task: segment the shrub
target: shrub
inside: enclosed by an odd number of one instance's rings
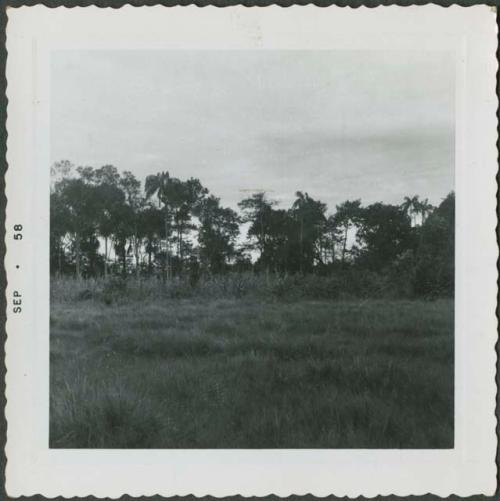
[[[233,272],[215,275],[201,275],[195,285],[189,276],[177,277],[165,282],[156,277],[119,277],[113,276],[107,279],[87,279],[78,281],[74,278],[53,278],[51,285],[51,297],[61,302],[87,300],[97,300],[109,305],[118,302],[149,300],[161,298],[168,300],[196,298],[205,300],[218,299],[250,298],[267,301],[332,300],[366,299],[371,298],[407,298],[433,290],[437,296],[447,292],[447,284],[440,288],[435,284],[425,287],[418,283],[423,277],[414,261],[411,251],[402,255],[390,266],[381,272],[349,267],[332,270],[329,275],[318,275],[314,274],[302,275],[258,274],[251,272]],[[433,278],[435,282],[445,282],[438,273]]]

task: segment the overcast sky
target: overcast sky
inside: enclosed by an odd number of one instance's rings
[[[140,179],[164,169],[180,179],[196,177],[227,205],[233,207],[252,190],[265,190],[287,207],[298,189],[333,206],[345,200],[361,198],[365,204],[377,201],[400,203],[405,195],[417,194],[437,205],[454,187],[454,62],[452,54],[443,52],[355,51],[263,51],[67,51],[54,53],[52,58],[51,109],[51,161],[67,159],[78,165],[100,166],[111,163],[121,170],[130,170]]]

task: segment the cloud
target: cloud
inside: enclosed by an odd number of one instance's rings
[[[178,178],[197,177],[227,204],[235,207],[245,189],[265,189],[287,204],[299,188],[332,205],[349,198],[361,198],[367,202],[379,200],[395,203],[408,194],[418,193],[436,203],[453,188],[454,142],[454,57],[452,53],[411,51],[64,51],[54,55],[52,70],[51,150],[53,160],[67,158],[78,164],[99,166],[109,163],[133,172],[140,178],[159,170],[168,170]]]

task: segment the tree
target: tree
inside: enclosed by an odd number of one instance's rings
[[[62,274],[63,267],[66,263],[66,257],[65,253],[66,247],[64,243],[65,236],[71,231],[70,219],[71,215],[68,207],[67,207],[61,194],[61,185],[56,183],[56,187],[50,196],[50,256],[51,270],[57,269],[57,274]]]
[[[328,254],[330,254],[330,261],[333,265],[335,263],[337,244],[345,241],[346,246],[347,244],[347,239],[345,233],[345,231],[341,228],[339,226],[340,221],[334,215],[330,215],[327,219],[325,227],[324,243],[325,259],[326,262]],[[342,249],[345,255],[345,248]]]
[[[454,280],[455,268],[454,264],[455,234],[455,192],[450,192],[440,205],[431,213],[422,226],[416,257],[415,294],[420,295],[452,295],[454,290]]]
[[[282,209],[272,209],[268,216],[268,239],[266,249],[266,259],[270,267],[277,273],[297,270],[300,265],[300,256],[298,246],[294,246],[294,238],[297,233],[297,224],[291,215],[289,211]]]
[[[341,243],[342,247],[341,254],[341,263],[344,264],[347,252],[347,244],[350,230],[359,225],[361,214],[361,200],[350,201],[348,200],[336,206],[336,211],[329,225],[334,229],[335,233],[341,233]]]
[[[170,258],[170,243],[172,216],[169,203],[169,199],[172,195],[170,176],[168,172],[161,172],[154,175],[146,177],[145,186],[146,199],[156,194],[158,199],[159,205],[163,204],[164,232],[166,245],[165,246],[165,253],[163,269],[163,278],[169,280],[171,277]]]
[[[360,257],[362,264],[373,270],[381,270],[393,261],[406,250],[413,247],[410,218],[400,206],[380,203],[376,203],[360,210],[359,225],[357,236],[358,242],[362,245]]]
[[[276,204],[275,201],[267,199],[265,192],[259,192],[239,202],[238,206],[243,212],[242,222],[246,223],[250,223],[247,233],[248,242],[247,247],[250,249],[257,249],[260,255],[259,260],[260,265],[262,265],[268,274],[272,259],[269,247],[270,237],[272,230],[272,216],[273,208]]]
[[[197,213],[201,223],[199,229],[198,236],[200,259],[204,268],[208,270],[212,273],[219,273],[225,270],[229,262],[236,254],[235,247],[237,237],[239,233],[239,218],[235,211],[229,208],[220,207],[220,199],[213,196],[209,196],[200,202]]]
[[[141,194],[141,184],[131,172],[125,170],[119,180],[119,184],[125,195],[126,202],[129,208],[128,215],[130,222],[130,235],[132,248],[135,259],[136,276],[139,277],[140,273],[140,251],[142,247],[142,240],[144,236],[144,233],[140,224],[141,219],[140,215],[145,206],[145,201]]]
[[[163,233],[163,225],[164,223],[162,211],[153,205],[151,204],[146,204],[139,214],[139,225],[143,233],[145,244],[145,249],[148,258],[147,263],[147,269],[149,274],[151,274],[153,270],[153,261],[152,257],[157,255],[161,247],[159,242]]]
[[[208,193],[208,189],[204,188],[199,180],[194,178],[191,178],[184,182],[176,180],[175,189],[176,194],[173,205],[174,216],[173,217],[175,230],[177,234],[176,238],[177,244],[177,254],[181,271],[183,266],[185,252],[189,247],[185,240],[185,234],[193,230],[197,227],[191,222],[193,214],[197,212],[197,208],[202,202]]]
[[[103,258],[104,264],[104,275],[106,279],[108,275],[108,266],[109,250],[108,241],[113,235],[114,229],[120,226],[120,218],[123,211],[122,207],[125,203],[125,195],[119,184],[120,177],[117,168],[111,165],[106,165],[94,171],[92,179],[96,186],[99,208],[97,216],[97,225],[98,231],[104,240],[104,254]]]
[[[412,227],[416,226],[417,222],[417,217],[420,211],[420,203],[418,194],[411,197],[405,196],[403,203],[401,207],[405,213],[409,216],[411,225]]]
[[[50,169],[51,187],[51,193],[54,189],[56,184],[63,179],[72,177],[73,173],[74,165],[70,161],[66,160],[61,160],[53,163]]]
[[[297,223],[300,261],[299,266],[300,273],[308,272],[312,271],[315,260],[321,261],[321,242],[326,226],[326,220],[325,216],[326,208],[325,204],[312,198],[306,193],[299,191],[295,193],[297,198],[293,204],[291,210],[291,215]]]
[[[73,249],[75,261],[75,272],[77,279],[81,278],[82,250],[82,241],[86,238],[95,235],[97,226],[97,212],[99,205],[99,198],[95,186],[87,183],[85,179],[79,178],[74,179],[64,179],[56,185],[56,189],[59,193],[60,198],[59,202],[66,207],[67,221],[65,226],[68,232],[72,237]]]
[[[184,241],[184,237],[187,232],[196,228],[191,223],[191,218],[197,206],[204,198],[207,194],[208,190],[202,186],[198,179],[191,178],[185,182],[176,178],[170,177],[168,172],[165,173],[160,173],[155,176],[148,176],[146,179],[145,189],[147,198],[151,197],[153,194],[157,194],[159,202],[163,205],[165,228],[167,269],[167,276],[171,271],[172,254],[170,246],[172,242],[177,244],[176,254],[180,270],[182,269],[185,249],[189,246]],[[175,237],[171,236],[174,230]]]
[[[133,209],[130,205],[124,203],[116,208],[117,211],[115,215],[116,219],[114,224],[113,239],[114,248],[116,256],[118,256],[120,261],[121,273],[124,277],[127,273],[127,258],[131,251],[133,251],[133,244],[127,245],[128,243],[133,237],[134,232],[135,216]]]
[[[112,165],[108,164],[92,171],[88,171],[89,168],[85,168],[86,176],[90,181],[97,185],[119,186],[120,175],[117,168]]]
[[[50,258],[51,270],[57,269],[57,273],[61,274],[66,263],[66,246],[64,242],[66,236],[70,230],[70,212],[64,201],[63,197],[61,193],[63,184],[60,182],[66,178],[70,178],[73,174],[74,165],[69,160],[62,160],[52,164],[50,171],[50,176],[51,180],[50,187]]]
[[[419,212],[421,216],[421,224],[423,225],[427,219],[434,209],[435,209],[433,205],[429,203],[429,202],[427,198],[425,200],[419,201],[417,206]]]

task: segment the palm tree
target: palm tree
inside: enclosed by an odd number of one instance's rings
[[[420,202],[419,201],[418,207],[422,218],[421,221],[422,225],[424,224],[430,214],[434,209],[433,205],[429,203],[429,202],[427,198],[426,199]]]
[[[166,246],[165,253],[166,280],[171,279],[170,261],[169,257],[170,249],[169,232],[170,234],[170,223],[171,215],[169,209],[169,195],[170,181],[171,179],[168,171],[148,176],[145,181],[145,192],[148,199],[156,193],[160,207],[163,203],[164,219],[164,226]]]
[[[412,227],[416,226],[416,217],[420,211],[420,203],[418,194],[411,197],[404,196],[404,201],[401,207],[408,215],[410,218],[411,225]]]

